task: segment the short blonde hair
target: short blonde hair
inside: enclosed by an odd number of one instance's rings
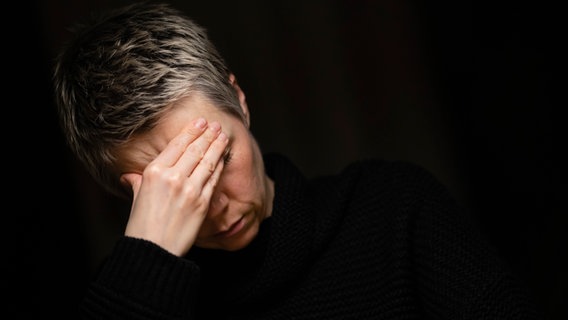
[[[108,191],[119,196],[126,195],[120,183],[116,168],[114,152],[135,134],[150,130],[175,101],[199,91],[216,106],[244,120],[237,94],[229,79],[230,71],[224,60],[208,37],[205,29],[169,5],[143,2],[116,9],[103,15],[93,16],[87,23],[77,24],[74,28],[74,38],[63,47],[55,62],[53,77],[56,102],[63,132],[72,151],[85,166],[88,172]]]

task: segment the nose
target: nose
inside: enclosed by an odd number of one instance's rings
[[[208,214],[208,216],[213,217],[215,217],[219,215],[225,211],[228,205],[229,200],[228,196],[224,193],[220,191],[215,191],[211,199]]]

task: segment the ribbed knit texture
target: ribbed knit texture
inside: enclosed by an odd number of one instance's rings
[[[370,160],[354,163],[337,175],[308,180],[285,157],[275,154],[265,155],[267,173],[276,183],[273,215],[262,223],[258,237],[245,249],[235,252],[193,248],[185,258],[178,258],[144,240],[125,238],[119,241],[89,291],[82,306],[85,318],[116,319],[343,319],[538,319],[532,305],[523,289],[442,185],[425,170],[407,163]]]

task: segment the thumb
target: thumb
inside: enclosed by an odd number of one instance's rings
[[[136,199],[138,193],[140,188],[142,179],[142,175],[141,174],[133,173],[124,173],[126,174],[122,174],[120,178],[120,182],[126,187],[132,188],[131,189],[133,193],[133,198]]]

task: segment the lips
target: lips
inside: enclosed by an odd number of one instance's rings
[[[221,237],[223,238],[230,237],[241,231],[244,227],[245,225],[245,221],[244,216],[238,220],[231,225],[227,230],[219,232],[220,233],[215,234],[216,237]]]

